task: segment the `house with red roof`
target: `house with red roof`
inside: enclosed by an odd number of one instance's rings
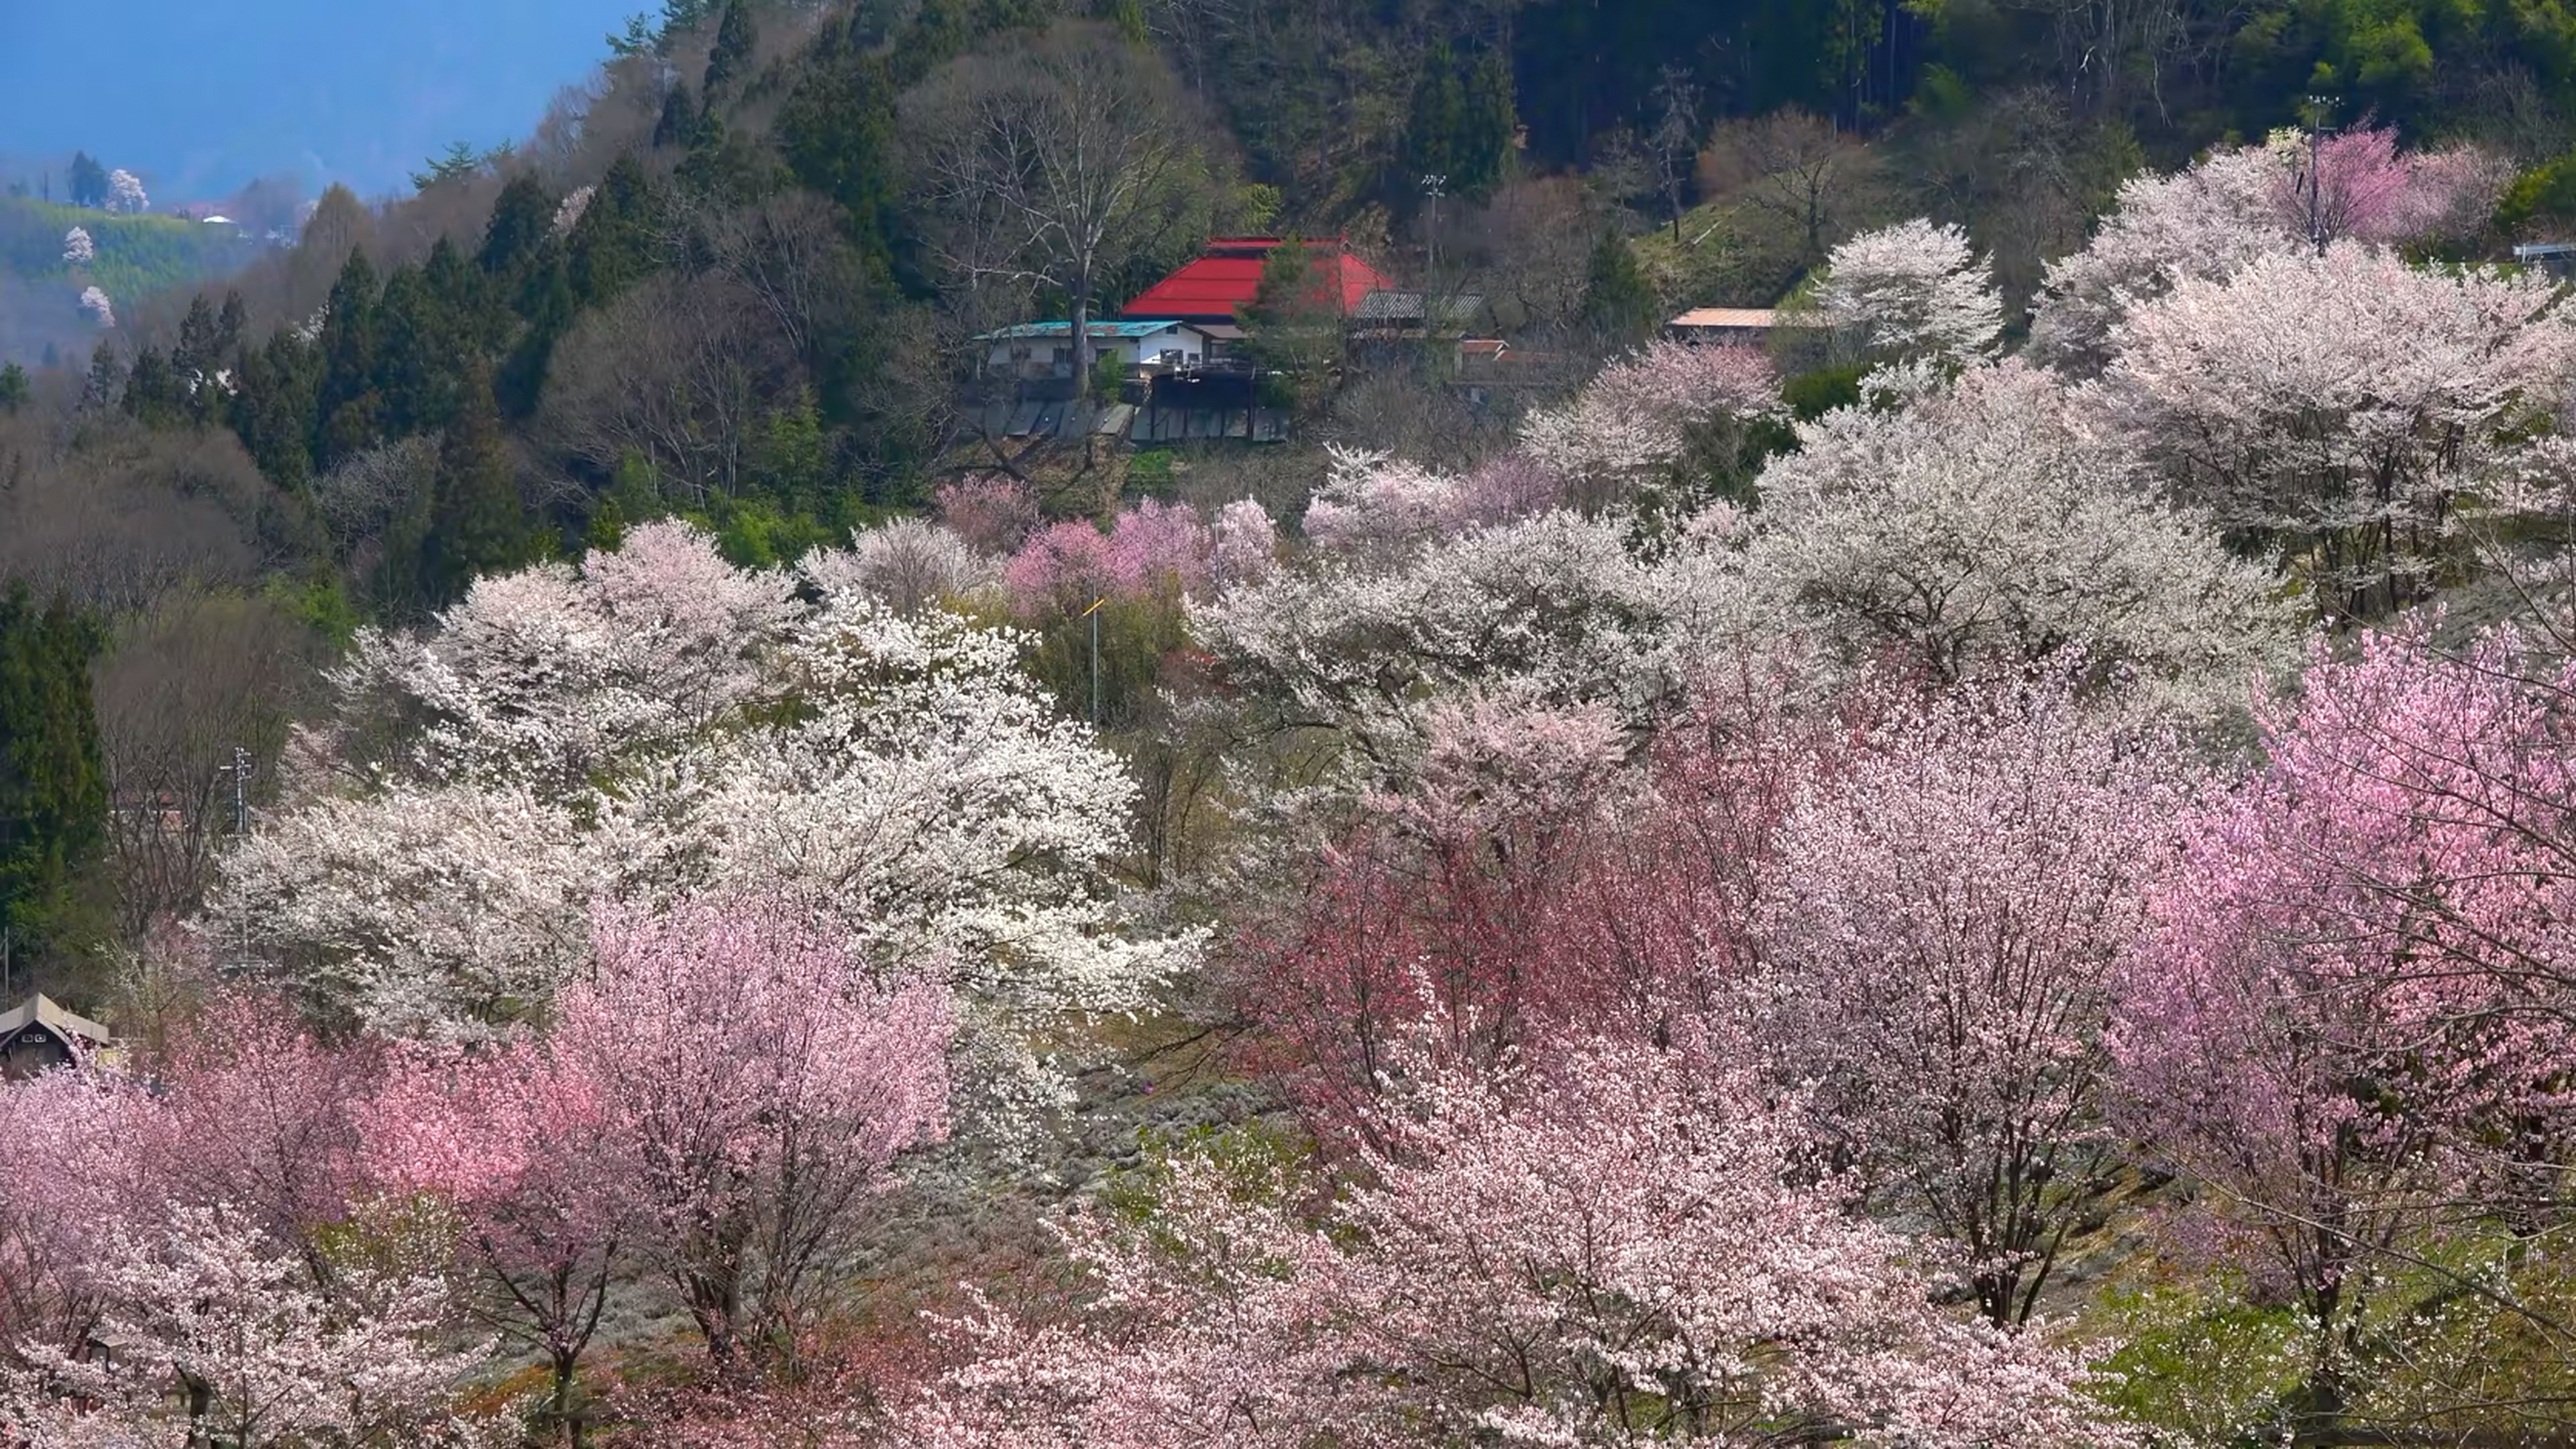
[[[1123,319],[1180,321],[1208,327],[1233,327],[1239,308],[1255,300],[1265,264],[1285,239],[1273,237],[1212,239],[1204,253],[1132,300],[1121,312]],[[1307,241],[1311,273],[1319,279],[1319,287],[1345,318],[1357,315],[1363,301],[1372,291],[1391,290],[1394,283],[1351,253],[1344,238]]]

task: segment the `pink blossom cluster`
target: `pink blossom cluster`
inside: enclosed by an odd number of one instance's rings
[[[150,1081],[71,1071],[0,1089],[0,1164],[14,1173],[0,1216],[0,1359],[59,1364],[105,1326],[118,1334],[118,1359],[187,1367],[212,1383],[214,1400],[293,1372],[322,1414],[347,1368],[321,1351],[364,1323],[375,1375],[413,1375],[403,1412],[424,1413],[455,1398],[471,1365],[448,1365],[453,1328],[472,1311],[542,1356],[552,1372],[551,1412],[571,1413],[577,1366],[598,1327],[613,1276],[643,1274],[664,1284],[719,1365],[737,1364],[810,1328],[897,1153],[947,1135],[948,1048],[955,1026],[946,988],[926,981],[883,989],[797,912],[760,900],[703,901],[658,914],[603,910],[588,978],[560,995],[549,1027],[465,1053],[357,1039],[334,1047],[307,1035],[284,1002],[223,993],[150,1066]],[[338,1302],[348,1272],[318,1246],[336,1226],[368,1223],[426,1201],[439,1209],[405,1230],[424,1266],[393,1328],[365,1317],[385,1301]],[[212,1363],[190,1336],[207,1315],[238,1314],[253,1332],[318,1315],[334,1329],[299,1328],[301,1362]],[[171,1422],[211,1433],[201,1410],[174,1409],[166,1383],[81,1382],[101,1419],[139,1436]],[[233,1263],[236,1283],[201,1282],[191,1323],[161,1322],[163,1269],[177,1261]],[[12,1386],[0,1374],[0,1420],[60,1412],[41,1378]]]
[[[1004,567],[1003,579],[1014,613],[1025,620],[1080,614],[1102,598],[1171,597],[1207,589],[1218,539],[1190,506],[1147,499],[1120,513],[1109,533],[1086,521],[1065,521],[1034,533]],[[1235,567],[1249,570],[1256,545],[1248,520],[1238,514],[1230,525]]]

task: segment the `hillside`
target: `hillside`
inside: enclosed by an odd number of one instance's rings
[[[215,286],[123,304],[80,367],[0,371],[0,1001],[0,1441],[732,1449],[1902,1446],[1907,1449],[2563,1448],[2576,1434],[2576,417],[2576,263],[2515,253],[2576,223],[2576,24],[2554,8],[2372,0],[1638,0],[668,0],[509,151],[450,151],[393,203],[327,193],[297,239]],[[170,224],[99,218],[97,266],[178,265]],[[65,218],[19,207],[23,250]]]
[[[119,215],[16,197],[0,197],[0,293],[9,300],[0,310],[0,360],[35,365],[50,347],[68,356],[85,356],[100,331],[78,305],[83,289],[96,285],[118,306],[130,305],[159,294],[189,289],[236,274],[258,256],[261,245],[228,228],[205,226],[175,217]],[[74,227],[88,232],[95,249],[94,259],[76,268],[65,261],[65,238]]]

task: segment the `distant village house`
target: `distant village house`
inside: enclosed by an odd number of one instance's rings
[[[7,1013],[0,1013],[0,1079],[20,1080],[75,1063],[90,1053],[110,1046],[112,1038],[104,1026],[64,1009],[45,995],[37,994]]]
[[[1086,328],[1095,358],[1113,357],[1126,369],[1193,367],[1211,355],[1211,340],[1204,329],[1181,321],[1093,321]],[[988,346],[987,371],[991,376],[1025,382],[1072,379],[1075,352],[1070,321],[1041,321],[1006,327],[977,338]]]

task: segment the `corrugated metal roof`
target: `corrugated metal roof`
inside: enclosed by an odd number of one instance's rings
[[[104,1026],[64,1009],[47,996],[38,994],[11,1011],[0,1014],[0,1038],[6,1038],[31,1025],[41,1025],[63,1037],[75,1037],[103,1045],[111,1042],[110,1034]]]
[[[1132,320],[1092,321],[1085,330],[1089,336],[1098,339],[1140,339],[1164,331],[1187,327],[1187,323],[1175,320],[1144,321]],[[991,341],[1023,338],[1070,337],[1072,325],[1068,319],[1020,324],[979,335],[977,341]]]
[[[1255,300],[1268,253],[1280,243],[1275,238],[1224,239],[1212,244],[1210,253],[1190,262],[1130,302],[1122,311],[1127,318],[1163,318],[1231,321],[1239,307]],[[1371,291],[1391,288],[1391,281],[1335,243],[1308,243],[1314,267],[1323,273],[1318,288],[1347,317]]]
[[[1721,329],[1766,330],[1781,327],[1810,327],[1824,325],[1822,319],[1814,313],[1766,308],[1758,309],[1734,308],[1701,308],[1688,311],[1672,319],[1668,325],[1679,329]]]

